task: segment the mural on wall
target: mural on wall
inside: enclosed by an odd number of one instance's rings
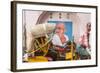
[[[64,32],[68,37],[70,41],[72,38],[72,21],[48,21],[48,23],[56,23],[54,24],[60,23],[64,23],[65,27],[65,32]]]

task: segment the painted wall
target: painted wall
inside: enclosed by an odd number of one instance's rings
[[[48,20],[51,21],[49,20],[53,21],[51,20],[58,21],[72,21],[73,25],[73,34],[75,38],[75,42],[78,42],[79,37],[83,34],[85,29],[85,25],[89,22],[90,22],[91,18],[91,14],[77,13],[69,13],[69,15],[68,17],[66,13],[64,13],[63,12],[62,17],[63,18],[59,19],[59,13],[53,13],[52,19],[48,18],[46,18],[48,19],[44,21],[47,22]],[[78,32],[78,30],[79,30],[79,31]]]

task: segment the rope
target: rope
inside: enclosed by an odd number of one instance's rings
[[[41,49],[47,45],[48,45],[48,43],[52,40],[53,36],[53,32],[52,35],[50,39],[42,46],[40,46],[38,40],[35,39],[36,43],[37,42],[39,46],[40,47],[36,48],[37,49],[30,52],[28,50],[27,53],[31,53],[31,54]],[[36,45],[36,44],[35,43],[35,45]],[[45,53],[45,55],[46,55],[46,54]]]

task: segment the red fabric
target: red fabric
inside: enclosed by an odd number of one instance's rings
[[[64,48],[59,48],[58,51],[60,52],[64,52],[65,51]]]

